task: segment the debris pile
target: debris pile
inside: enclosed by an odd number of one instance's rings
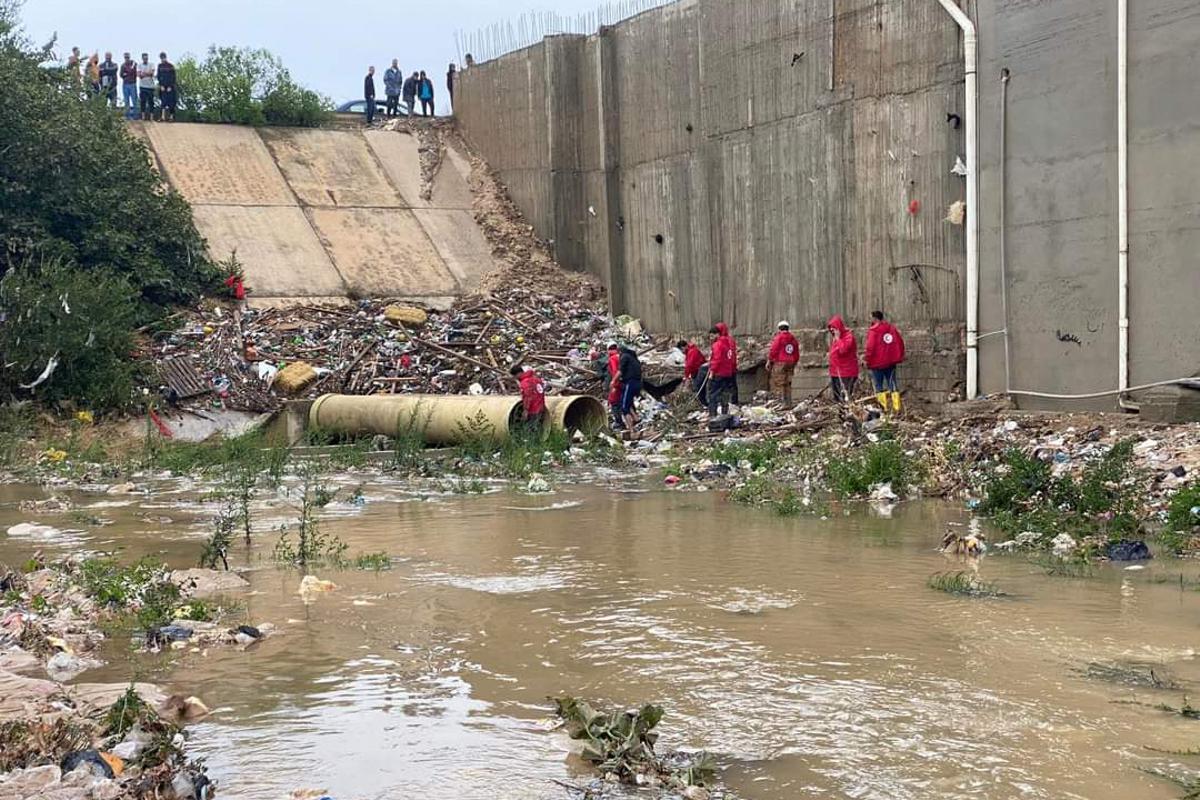
[[[682,796],[691,800],[707,800],[711,797],[730,797],[724,791],[712,788],[716,780],[716,762],[709,754],[676,752],[660,755],[655,750],[658,734],[655,729],[665,714],[661,707],[648,704],[639,709],[616,712],[598,711],[585,702],[572,697],[555,698],[556,713],[569,737],[582,744],[581,757],[601,772],[602,780],[587,788],[564,785],[589,797],[603,796],[604,784],[623,784],[657,791],[666,796]]]

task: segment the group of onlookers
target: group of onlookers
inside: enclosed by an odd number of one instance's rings
[[[79,47],[74,47],[66,63],[67,75],[96,96],[101,96],[113,108],[124,108],[126,119],[155,119],[156,101],[163,121],[174,119],[177,106],[177,86],[175,68],[162,51],[157,64],[151,63],[149,53],[142,53],[140,62],[135,62],[127,51],[120,63],[114,62],[111,52],[106,52],[103,62],[95,52],[85,62],[81,57]],[[122,88],[118,96],[118,85]]]
[[[436,116],[436,104],[434,84],[425,71],[415,71],[406,78],[399,66],[398,59],[394,58],[382,77],[386,99],[385,115],[390,118],[400,115],[402,108],[405,116],[415,116],[416,103],[420,102],[422,116]],[[375,66],[370,66],[364,79],[363,90],[366,125],[373,124],[376,113],[376,101]],[[446,86],[450,102],[453,103],[458,74],[457,65],[450,63],[446,78]],[[467,54],[467,66],[473,65],[473,58]]]

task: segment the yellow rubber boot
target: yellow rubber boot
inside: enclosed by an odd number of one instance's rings
[[[894,411],[897,414],[901,412],[902,405],[901,402],[901,394],[898,392],[892,392],[891,395]]]
[[[879,403],[884,414],[887,414],[889,408],[888,403],[888,392],[879,392],[876,396],[878,404]]]

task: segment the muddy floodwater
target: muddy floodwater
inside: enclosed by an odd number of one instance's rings
[[[1018,557],[987,556],[979,572],[1010,595],[992,600],[955,598],[926,588],[930,574],[963,567],[934,549],[949,524],[967,520],[958,508],[931,503],[900,505],[889,519],[867,511],[834,519],[788,518],[727,504],[717,492],[689,493],[579,484],[534,497],[513,492],[422,497],[398,483],[367,483],[364,505],[336,503],[323,522],[355,552],[387,551],[395,565],[385,572],[316,570],[341,587],[306,606],[297,593],[300,575],[270,562],[275,527],[292,514],[278,498],[259,505],[256,546],[235,548],[235,562],[253,586],[245,600],[248,622],[274,622],[281,631],[248,651],[225,649],[133,658],[123,643],[110,643],[108,665],[81,678],[125,680],[132,672],[204,699],[217,712],[193,729],[193,752],[204,756],[224,798],[278,800],[297,788],[327,789],[334,798],[562,798],[568,794],[551,779],[580,783],[589,779],[560,733],[547,732],[547,696],[568,692],[610,707],[653,701],[664,706],[663,743],[717,753],[728,785],[746,798],[1173,798],[1179,790],[1138,768],[1198,766],[1156,751],[1200,747],[1200,722],[1122,700],[1178,705],[1200,685],[1196,627],[1200,594],[1178,583],[1198,570],[1183,562],[1156,562],[1137,572],[1107,566],[1090,580],[1050,577]],[[49,555],[76,549],[120,549],[129,557],[156,553],[177,566],[193,566],[212,509],[187,482],[161,482],[144,498],[71,493],[87,513],[113,521],[103,528],[72,523],[70,515],[33,517],[16,509],[19,499],[46,496],[36,487],[5,487],[0,529],[27,520],[81,530],[41,541],[0,535],[0,561],[18,562],[39,547]],[[1151,665],[1180,689],[1132,687],[1100,676],[1093,665]]]

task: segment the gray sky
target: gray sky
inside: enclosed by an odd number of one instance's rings
[[[572,15],[596,10],[602,0],[432,0],[427,2],[362,0],[153,0],[148,4],[90,3],[74,0],[25,0],[22,16],[26,33],[39,45],[58,32],[57,52],[63,59],[75,44],[85,53],[112,51],[117,60],[126,49],[137,58],[140,52],[150,52],[154,58],[164,49],[175,62],[184,53],[202,54],[210,44],[263,47],[280,56],[296,80],[340,102],[359,97],[367,65],[376,65],[378,92],[382,94],[382,72],[396,57],[405,73],[424,69],[433,76],[439,99],[444,95],[444,77],[449,62],[459,60],[453,34],[459,30],[473,31],[501,20],[513,19],[526,11],[549,10]]]

